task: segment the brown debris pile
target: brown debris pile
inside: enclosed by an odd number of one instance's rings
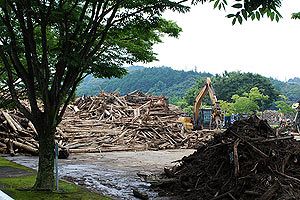
[[[69,105],[62,121],[57,129],[55,139],[59,146],[60,152],[59,156],[68,157],[68,153],[86,153],[116,151],[145,150],[152,150],[182,148],[196,148],[200,145],[212,139],[216,131],[188,131],[184,129],[181,123],[177,122],[177,118],[182,114],[180,110],[168,105],[166,97],[150,96],[139,92],[135,92],[125,96],[121,96],[114,94],[101,93],[99,96],[93,97],[78,98],[73,105]],[[0,152],[6,152],[12,155],[19,152],[34,155],[38,154],[38,135],[31,122],[24,118],[20,112],[16,111],[0,111]],[[66,155],[61,153],[67,153]]]
[[[0,109],[0,153],[7,153],[13,156],[17,153],[21,153],[33,155],[38,155],[38,150],[39,146],[38,139],[38,134],[35,128],[31,122],[23,116],[23,114],[16,110],[9,111]],[[63,146],[67,144],[67,139],[62,131],[58,128],[55,136],[55,140],[59,147],[59,158],[66,158],[69,154],[66,148]]]
[[[101,93],[99,96],[93,97],[80,98],[75,101],[74,105],[70,106],[60,126],[60,129],[68,139],[68,144],[65,146],[73,153],[112,151],[135,150],[152,150],[176,148],[196,148],[200,143],[211,139],[215,132],[209,131],[206,133],[200,131],[196,132],[189,132],[183,129],[177,119],[181,112],[174,109],[171,110],[165,97],[151,96],[138,92],[134,92],[125,96],[121,96],[114,94]]]
[[[8,153],[12,155],[18,152],[25,153],[29,153],[35,155],[38,153],[38,148],[37,133],[34,127],[30,121],[25,118],[19,113],[16,111],[8,111],[0,110],[0,152],[4,153]]]
[[[180,199],[226,199],[230,200],[241,199],[259,199],[264,200],[283,199],[299,199],[300,195],[300,143],[296,141],[293,136],[285,135],[276,135],[275,131],[264,121],[255,116],[248,119],[236,122],[223,133],[218,135],[206,145],[200,146],[195,153],[187,157],[182,158],[181,165],[177,166],[170,170],[166,169],[165,174],[166,178],[161,180],[155,184],[164,194],[177,196]]]

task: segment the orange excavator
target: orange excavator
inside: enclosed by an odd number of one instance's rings
[[[216,128],[221,128],[222,124],[222,114],[221,109],[213,88],[211,84],[211,82],[210,78],[207,78],[206,81],[205,85],[204,85],[195,99],[194,104],[194,111],[193,109],[194,117],[193,121],[194,123],[194,129],[198,130],[200,129],[207,128],[211,129]],[[204,96],[208,93],[212,103],[212,108],[208,109],[202,108],[204,109],[201,109],[202,103]]]
[[[194,129],[195,130],[206,129],[210,129],[221,128],[223,119],[223,117],[220,106],[212,86],[210,78],[207,78],[205,84],[199,92],[199,93],[196,97],[194,102],[193,115],[193,119],[190,117],[181,117],[177,120],[181,123],[182,123],[185,129],[188,130]],[[207,93],[208,93],[212,103],[212,108],[201,108],[203,99]]]

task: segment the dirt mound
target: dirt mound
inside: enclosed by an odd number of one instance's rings
[[[261,120],[255,116],[248,119],[236,122],[223,133],[218,135],[206,145],[202,146],[193,154],[187,157],[182,158],[180,165],[170,170],[165,170],[166,179],[161,180],[155,187],[161,190],[164,194],[178,196],[182,199],[263,199],[299,199],[300,195],[300,143],[294,140],[293,136],[284,135],[277,136],[272,128],[265,121]]]

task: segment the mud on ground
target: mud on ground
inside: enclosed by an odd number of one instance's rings
[[[59,174],[60,178],[65,178],[88,188],[102,193],[111,196],[115,199],[129,200],[136,199],[133,195],[132,189],[136,188],[140,191],[146,192],[151,199],[167,199],[165,198],[159,198],[156,193],[150,189],[150,184],[143,182],[137,174],[137,173],[146,174],[161,174],[165,166],[169,166],[170,167],[175,165],[173,161],[179,160],[183,157],[191,154],[196,150],[186,149],[179,149],[175,150],[153,151],[123,152],[92,153],[86,154],[72,154],[67,160],[59,160]],[[37,169],[38,157],[19,156],[14,157],[8,157],[8,159],[31,168]]]

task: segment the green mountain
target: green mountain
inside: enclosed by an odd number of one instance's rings
[[[287,82],[291,84],[295,84],[300,85],[300,78],[298,77],[294,77],[296,78],[291,79],[290,78]]]
[[[174,70],[169,67],[159,67],[147,68],[140,66],[133,66],[128,68],[129,73],[121,79],[116,78],[110,79],[102,79],[96,78],[92,76],[87,76],[83,81],[77,88],[77,96],[88,95],[98,95],[100,91],[112,92],[116,91],[123,95],[136,90],[139,90],[146,93],[150,93],[156,95],[164,95],[170,97],[183,97],[188,89],[192,87],[196,82],[196,80],[202,77],[211,77],[213,74],[202,72],[204,73],[200,73],[192,71],[183,71]]]
[[[204,78],[213,76],[212,74],[204,72],[200,73],[192,71],[181,71],[175,70],[169,67],[160,67],[146,68],[142,66],[132,66],[127,68],[129,73],[121,79],[116,78],[108,79],[104,79],[96,78],[91,75],[87,76],[77,88],[77,96],[88,95],[86,96],[98,95],[101,91],[110,92],[118,92],[123,95],[136,90],[157,95],[163,95],[173,99],[178,99],[185,96],[195,86],[197,91],[202,87],[202,86]],[[228,74],[240,73],[237,78],[247,77],[253,84],[253,86],[262,86],[269,83],[280,93],[288,97],[290,102],[297,102],[300,98],[300,78],[296,77],[285,82],[280,81],[272,78],[267,78],[257,74],[234,72]],[[245,81],[228,79],[227,75],[221,78],[218,74],[215,78],[214,84],[217,94],[220,99],[225,99],[224,95],[228,94],[230,99],[232,95],[231,93],[237,94],[242,93],[238,91],[249,91],[244,89],[246,88]],[[275,90],[271,88],[270,90],[263,92],[265,93],[274,99],[273,95],[268,93]],[[201,83],[197,83],[201,78],[203,79]],[[218,80],[222,84],[217,84],[216,80]],[[254,84],[258,81],[258,85]],[[269,86],[263,88],[270,88]]]
[[[270,78],[271,81],[274,86],[279,92],[288,97],[289,101],[294,102],[296,102],[300,100],[300,78],[296,77],[292,79],[290,79],[286,82],[284,82],[274,79]]]

